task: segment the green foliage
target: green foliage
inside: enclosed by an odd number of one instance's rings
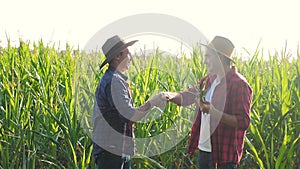
[[[299,57],[292,57],[284,51],[273,56],[269,56],[268,60],[263,60],[264,57],[259,50],[257,50],[250,61],[244,62],[240,60],[237,63],[242,74],[244,74],[252,87],[253,87],[253,104],[251,112],[251,117],[252,119],[250,128],[247,134],[245,156],[252,159],[248,161],[252,161],[255,162],[255,168],[277,169],[282,168],[299,168],[300,159],[299,158],[299,121],[300,117],[299,96],[300,87],[299,84]],[[244,158],[242,165],[244,168],[248,168],[249,162]]]
[[[96,168],[91,154],[92,148],[91,135],[91,117],[93,110],[93,102],[95,89],[100,78],[106,69],[99,70],[99,62],[105,58],[102,54],[86,54],[78,50],[73,50],[69,45],[65,51],[58,51],[53,47],[46,46],[42,41],[34,44],[31,50],[28,43],[20,42],[19,47],[12,47],[9,42],[7,48],[0,48],[0,168]],[[253,89],[253,103],[251,111],[251,125],[247,133],[244,154],[240,168],[264,168],[268,169],[299,168],[300,108],[300,57],[290,57],[284,52],[271,56],[265,61],[261,51],[257,50],[247,61],[236,59],[238,70],[246,77]],[[196,47],[191,54],[191,58],[168,56],[158,50],[148,55],[136,56],[128,73],[129,80],[133,95],[133,100],[136,107],[140,106],[155,94],[162,91],[181,91],[196,84],[198,80],[206,74],[203,58],[199,51]],[[164,153],[149,157],[144,156],[132,160],[132,168],[182,168],[187,165],[197,168],[197,156],[185,157],[185,152],[194,114],[193,107],[181,108],[173,104],[168,104],[156,119],[149,119],[136,124],[135,134],[137,138],[146,138],[156,136],[168,130],[176,132],[178,137],[170,139],[180,139],[176,145]],[[148,143],[158,149],[168,145]]]

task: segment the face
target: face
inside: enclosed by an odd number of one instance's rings
[[[210,49],[207,49],[207,50],[205,54],[205,58],[204,62],[206,66],[209,73],[217,73],[222,67],[222,65],[220,59],[215,51]]]
[[[128,70],[130,65],[130,61],[133,59],[131,54],[127,48],[125,49],[122,51],[121,51],[119,56],[120,60],[120,64],[118,66],[119,71],[124,72]]]

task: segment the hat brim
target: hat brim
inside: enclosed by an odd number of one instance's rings
[[[216,52],[226,58],[230,60],[231,62],[236,63],[231,57],[226,54],[223,53],[217,50],[213,47],[206,44],[200,43],[200,45],[205,46],[205,47],[210,49]]]
[[[100,66],[100,70],[108,63],[113,60],[114,56],[115,55],[123,50],[128,47],[131,46],[139,40],[134,40],[132,41],[131,41],[127,43],[126,43],[115,50],[114,49],[114,53],[112,53],[112,57],[110,58],[106,58]]]

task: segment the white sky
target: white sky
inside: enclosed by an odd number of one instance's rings
[[[149,1],[137,0],[118,1],[114,0],[83,0],[79,1],[73,0],[0,0],[0,46],[6,46],[6,36],[8,36],[12,42],[17,44],[19,38],[30,42],[37,41],[42,38],[45,43],[53,42],[63,44],[61,48],[64,48],[66,41],[77,48],[78,44],[82,50],[90,38],[99,30],[109,24],[117,20],[127,16],[145,13],[160,13],[175,16],[188,22],[196,27],[210,40],[216,35],[221,35],[227,37],[232,40],[235,45],[238,53],[244,48],[253,53],[261,38],[261,43],[260,47],[267,51],[274,52],[274,50],[281,51],[285,46],[286,41],[289,52],[295,53],[300,39],[300,12],[299,8],[300,4],[297,0],[223,0],[153,0]]]

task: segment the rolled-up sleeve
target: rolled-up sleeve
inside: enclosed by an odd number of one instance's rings
[[[195,88],[191,88],[187,90],[186,91],[180,92],[181,98],[180,104],[177,105],[184,106],[188,106],[194,103],[195,103],[195,99],[197,94],[197,90],[196,92]]]
[[[117,76],[113,78],[110,86],[111,88],[111,98],[109,99],[120,114],[122,117],[129,121],[133,116],[135,112],[135,108],[133,106],[132,101],[127,83]]]

